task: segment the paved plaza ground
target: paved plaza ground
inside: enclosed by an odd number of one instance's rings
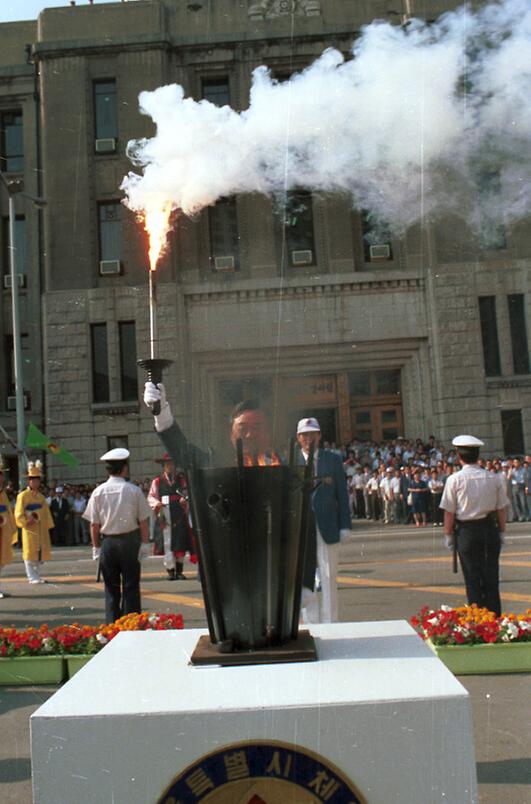
[[[355,522],[353,539],[342,546],[339,575],[341,621],[360,621],[408,619],[425,604],[435,607],[443,603],[458,605],[464,602],[462,575],[452,575],[449,553],[442,547],[442,528],[430,527],[419,529]],[[480,804],[531,804],[531,675],[526,675],[466,676],[459,679],[471,695],[474,723]],[[51,582],[43,586],[26,583],[20,552],[1,580],[0,587],[13,595],[0,601],[0,623],[20,627],[45,623],[52,625],[74,622],[97,624],[104,620],[103,587],[96,582],[96,569],[88,548],[56,548],[43,573]],[[56,687],[0,688],[0,801],[4,804],[28,804],[32,801],[29,733],[29,716],[56,691]],[[186,627],[204,627],[206,623],[200,586],[193,566],[186,567],[187,581],[169,582],[160,558],[150,558],[143,569],[142,593],[144,610],[182,612]],[[510,524],[501,562],[501,588],[504,611],[522,611],[531,607],[531,523]]]

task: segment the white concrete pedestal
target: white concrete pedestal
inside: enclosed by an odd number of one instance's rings
[[[469,694],[405,622],[343,623],[309,627],[317,642],[319,662],[226,668],[189,666],[188,661],[202,630],[124,633],[118,636],[31,716],[34,799],[37,804],[88,802],[92,804],[154,804],[177,775],[201,757],[232,743],[247,741],[279,741],[315,753],[338,768],[350,780],[368,804],[470,804],[477,800],[474,752]],[[314,801],[336,802],[323,794]]]

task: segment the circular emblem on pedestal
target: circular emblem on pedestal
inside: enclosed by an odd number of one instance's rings
[[[365,804],[364,800],[349,780],[328,760],[301,747],[275,741],[268,742],[254,741],[227,745],[212,753],[205,755],[179,773],[160,798],[158,804],[194,804],[199,801],[208,804],[316,804],[321,801],[330,804]]]

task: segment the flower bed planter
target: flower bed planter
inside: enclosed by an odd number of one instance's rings
[[[142,614],[129,614],[110,624],[97,626],[83,625],[76,623],[49,628],[46,624],[40,626],[18,629],[13,626],[4,627],[0,624],[0,685],[60,684],[66,677],[71,677],[91,658],[121,631],[160,630],[183,629],[183,617],[179,614],[146,612]]]
[[[454,674],[463,675],[482,674],[523,673],[531,673],[531,642],[499,644],[451,645],[434,645],[428,638],[426,642],[437,656]]]
[[[77,655],[65,655],[64,659],[65,658],[67,670],[67,678],[70,679],[92,658],[94,654],[79,654]]]
[[[65,664],[63,656],[32,656],[0,658],[0,685],[7,686],[28,686],[41,684],[60,684],[65,678]]]

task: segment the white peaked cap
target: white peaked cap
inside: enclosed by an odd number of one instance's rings
[[[484,446],[484,442],[475,437],[471,435],[459,435],[452,440],[452,445],[458,447],[477,447]]]
[[[316,418],[310,417],[302,419],[298,422],[297,430],[297,434],[309,432],[320,432],[320,427],[318,422]]]
[[[123,461],[129,458],[130,453],[127,449],[123,448],[115,448],[103,454],[100,458],[101,461]]]

